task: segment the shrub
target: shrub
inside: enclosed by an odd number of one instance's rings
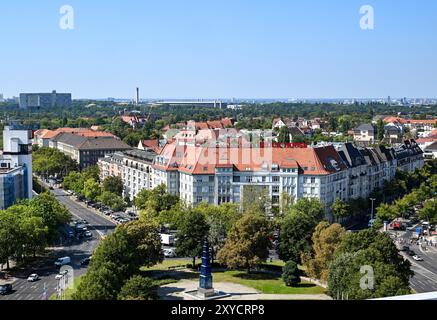
[[[293,261],[288,261],[284,267],[282,276],[284,283],[288,286],[295,286],[301,282],[300,276],[300,272],[298,268],[298,265]]]

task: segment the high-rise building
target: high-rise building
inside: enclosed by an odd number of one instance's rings
[[[45,108],[61,107],[70,108],[72,105],[72,98],[71,93],[57,93],[56,91],[52,91],[52,93],[21,93],[19,100],[20,109],[38,108],[36,109]]]
[[[3,134],[3,142],[4,148],[3,153],[0,157],[0,210],[10,207],[20,199],[32,199],[32,146],[31,142],[32,136],[32,131],[14,125],[5,127]]]

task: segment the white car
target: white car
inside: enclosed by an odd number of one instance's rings
[[[39,276],[36,274],[31,274],[27,279],[28,282],[34,282],[39,280]]]
[[[413,259],[416,261],[423,261],[423,258],[419,257],[421,256],[416,255],[412,257],[414,258]]]
[[[167,258],[175,258],[176,256],[175,250],[173,249],[164,249],[164,257]]]
[[[68,270],[65,270],[59,273],[59,274],[55,276],[55,279],[58,280],[62,279],[64,276],[68,274]]]
[[[89,238],[93,236],[91,232],[90,231],[86,231],[85,233],[85,237],[88,237]]]

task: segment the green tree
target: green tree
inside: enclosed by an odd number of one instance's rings
[[[26,215],[21,218],[20,225],[20,232],[22,236],[24,255],[36,257],[36,254],[43,253],[48,243],[48,237],[49,231],[48,227],[44,224],[44,220],[40,217],[34,217]]]
[[[267,188],[260,186],[251,185],[247,185],[243,187],[241,207],[244,212],[257,212],[261,214],[266,214],[271,207],[271,203],[269,195]]]
[[[301,261],[301,254],[306,251],[309,251],[311,247],[311,237],[317,225],[324,218],[324,212],[323,205],[316,199],[301,198],[290,209],[290,210],[284,218],[281,224],[280,238],[278,250],[279,256],[283,261],[295,261],[299,264]]]
[[[197,257],[201,256],[204,240],[208,237],[209,227],[206,221],[206,218],[204,213],[197,210],[189,210],[183,220],[179,227],[177,234],[176,250],[176,254],[180,256],[187,256],[192,257],[193,261],[193,268],[195,268],[195,262]]]
[[[342,218],[348,217],[352,214],[350,206],[341,200],[341,198],[336,198],[332,206],[332,213],[335,218],[337,221]]]
[[[212,259],[215,260],[215,255],[224,244],[226,240],[228,233],[232,227],[242,216],[242,214],[239,210],[238,205],[229,203],[225,203],[218,206],[210,205],[205,203],[201,203],[193,209],[204,213],[206,217],[207,224],[209,225],[209,234],[208,238],[212,253]]]
[[[84,176],[80,173],[78,172],[72,171],[65,177],[63,183],[64,189],[69,190],[71,190],[79,194],[82,194],[83,192],[85,180]]]
[[[328,277],[330,263],[334,260],[334,254],[341,243],[346,231],[338,224],[334,224],[330,225],[327,221],[322,221],[317,226],[312,236],[312,250],[302,256],[303,265],[305,266],[306,272],[309,277],[319,279],[326,281]]]
[[[285,127],[280,128],[278,136],[278,142],[281,143],[290,143],[290,136],[288,127],[285,126]]]
[[[347,234],[338,248],[335,253],[336,258],[331,262],[329,270],[328,282],[329,292],[334,298],[342,294],[350,299],[365,299],[399,295],[409,293],[409,282],[410,278],[413,274],[410,268],[410,262],[404,259],[399,253],[394,243],[388,235],[371,229],[355,233]],[[366,273],[371,267],[373,278],[373,286],[361,287],[363,275],[362,270],[362,266],[366,266]]]
[[[38,175],[46,177],[53,176],[57,176],[62,177],[66,175],[70,172],[78,169],[78,164],[73,160],[69,157],[65,155],[60,151],[56,149],[44,147],[36,150],[33,154],[32,160],[33,164],[33,171]]]
[[[385,125],[386,125],[382,119],[379,119],[377,123],[377,129],[376,127],[377,133],[377,137],[379,141],[382,141],[384,139],[385,129]]]
[[[88,199],[93,200],[97,200],[97,199],[101,194],[101,190],[100,185],[97,181],[92,178],[90,178],[84,182],[83,195]]]
[[[127,280],[123,286],[118,296],[118,300],[157,300],[158,298],[157,290],[157,286],[153,280],[149,278],[137,275],[136,275]]]
[[[287,286],[291,286],[292,287],[297,285],[301,282],[300,275],[300,270],[298,269],[298,265],[293,261],[288,261],[285,265],[283,269],[282,279]]]
[[[116,300],[122,288],[126,281],[138,272],[141,267],[150,267],[163,261],[163,255],[161,247],[161,239],[159,233],[158,227],[154,224],[144,221],[137,221],[118,227],[115,232],[108,236],[101,242],[94,255],[88,272],[84,277],[73,296],[74,300]]]
[[[119,177],[111,176],[106,178],[103,182],[102,187],[104,192],[109,192],[117,195],[121,197],[123,193],[123,182],[121,178]]]
[[[82,173],[84,176],[84,180],[92,179],[98,182],[100,182],[100,170],[98,166],[99,165],[93,165],[89,167],[88,167],[82,171]]]
[[[10,260],[15,257],[17,257],[17,253],[21,251],[23,244],[23,240],[20,225],[19,216],[12,212],[8,210],[9,211],[0,211],[0,264],[6,264],[8,270],[10,267]]]
[[[53,195],[49,193],[43,193],[33,198],[28,203],[28,211],[29,216],[34,217],[39,217],[43,220],[43,224],[47,227],[48,235],[48,242],[54,241],[57,237],[59,228],[64,224],[68,223],[71,219],[71,215],[65,206],[59,203],[57,199]]]
[[[104,191],[98,198],[98,200],[106,206],[110,207],[113,211],[123,211],[127,206],[125,202],[122,197],[116,194],[106,191]]]
[[[173,207],[177,205],[180,201],[178,196],[167,193],[165,185],[161,185],[151,190],[147,189],[141,190],[134,199],[134,203],[137,208],[141,210],[147,210],[154,218],[161,212],[165,210],[169,210]],[[144,216],[150,216],[148,214]]]
[[[269,224],[266,218],[262,215],[258,213],[246,213],[232,228],[224,245],[218,253],[217,257],[220,262],[231,268],[246,268],[249,274],[251,269],[266,261],[269,255],[270,242],[268,237],[269,235]]]
[[[419,218],[427,221],[431,223],[437,223],[437,200],[433,199],[432,199],[425,202],[423,207],[419,212]]]

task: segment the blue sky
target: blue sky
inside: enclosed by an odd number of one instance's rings
[[[345,0],[341,1],[311,0],[178,0],[141,1],[67,0],[58,1],[10,0],[0,5],[0,93],[10,96],[23,92],[58,90],[72,92],[75,98],[133,97],[136,85],[141,87],[141,96],[145,98],[280,98],[387,97],[437,97],[437,0]],[[63,30],[59,28],[59,8],[66,3],[74,7],[75,13],[75,30]],[[360,6],[371,4],[375,11],[375,29],[371,31],[360,30]]]

